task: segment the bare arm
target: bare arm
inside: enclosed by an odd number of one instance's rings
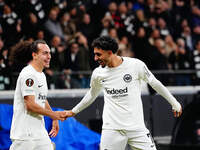
[[[46,116],[48,116],[54,120],[60,120],[64,121],[66,119],[62,116],[65,116],[65,113],[63,112],[58,112],[60,111],[55,112],[51,110],[47,109],[46,109],[42,107],[36,103],[35,102],[35,96],[33,95],[28,95],[30,96],[25,96],[24,99],[25,105],[27,110],[32,112]]]

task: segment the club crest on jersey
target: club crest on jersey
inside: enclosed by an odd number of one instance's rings
[[[132,76],[129,74],[125,74],[123,78],[124,81],[128,83],[132,81]]]
[[[26,85],[29,87],[31,87],[34,83],[33,79],[30,78],[26,80]]]

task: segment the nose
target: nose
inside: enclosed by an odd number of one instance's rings
[[[95,62],[96,61],[98,60],[98,56],[96,54],[94,57]]]
[[[49,52],[48,58],[51,59],[51,54]]]

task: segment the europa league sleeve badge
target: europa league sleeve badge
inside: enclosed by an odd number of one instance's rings
[[[26,80],[26,85],[29,87],[33,86],[34,82],[33,79],[30,78]]]

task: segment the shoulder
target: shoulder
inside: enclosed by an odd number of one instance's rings
[[[27,75],[34,74],[30,65],[29,65],[25,67],[21,70],[20,75],[24,75],[23,76]]]
[[[144,62],[136,58],[126,57],[122,57],[126,63],[131,63],[133,65],[144,65]]]
[[[25,67],[24,67],[20,73],[19,77],[25,79],[31,78],[32,79],[36,79],[36,74],[30,65],[29,65]]]
[[[103,70],[104,68],[103,69],[100,65],[99,67],[95,68],[92,73],[92,76],[93,78],[98,76]]]

